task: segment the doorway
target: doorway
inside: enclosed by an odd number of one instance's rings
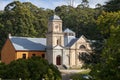
[[[59,54],[56,58],[56,65],[61,65],[61,56]]]

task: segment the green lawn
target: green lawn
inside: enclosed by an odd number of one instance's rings
[[[83,79],[83,75],[88,75],[90,71],[90,69],[85,69],[87,70],[83,70],[82,72],[74,74],[75,75],[70,76],[71,79],[76,80],[85,80],[87,79]]]

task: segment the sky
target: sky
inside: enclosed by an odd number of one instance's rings
[[[55,7],[57,7],[57,6],[61,6],[61,5],[68,5],[68,2],[67,2],[68,0],[19,0],[20,2],[30,2],[40,8],[41,7],[41,8],[45,8],[46,9],[46,8],[49,8],[49,9],[55,9]],[[89,1],[89,4],[91,8],[94,8],[97,3],[100,3],[100,4],[105,4],[106,1],[108,1],[108,0],[88,0]],[[4,8],[6,5],[9,4],[10,2],[15,1],[15,0],[0,0],[0,10],[4,10]],[[74,6],[76,7],[78,4],[80,4],[82,0],[75,0]],[[16,0],[17,1],[17,0]]]

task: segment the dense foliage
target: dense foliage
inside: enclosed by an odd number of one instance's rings
[[[89,80],[115,80],[113,79],[118,80],[120,80],[120,52],[120,34],[119,36],[120,32],[120,0],[110,0],[106,3],[107,4],[101,7],[102,8],[106,10],[101,12],[103,13],[97,18],[96,22],[98,29],[103,36],[104,42],[103,47],[104,45],[104,47],[100,55],[100,59],[98,57],[98,59],[96,58],[97,61],[99,59],[99,62],[95,64],[93,64],[89,67],[91,70],[90,74],[92,77],[92,79],[86,79]],[[81,76],[79,73],[78,76]],[[80,79],[83,77],[78,78]],[[108,12],[105,12],[106,11]]]
[[[107,4],[103,6],[106,11],[109,11],[107,12],[103,12],[102,15],[99,16],[97,20],[97,25],[101,33],[102,35],[103,33],[104,39],[104,43],[105,41],[104,48],[105,49],[103,49],[101,54],[100,63],[96,63],[98,64],[92,66],[91,68],[91,72],[90,73],[95,79],[96,80],[119,80],[120,78],[120,50],[120,34],[119,36],[120,32],[120,0],[110,0],[106,3]]]
[[[44,78],[46,80],[61,80],[61,75],[57,68],[51,64],[50,64],[45,60],[39,57],[33,57],[26,60],[27,59],[21,59],[14,61],[7,65],[6,65],[2,63],[0,65],[0,78],[5,79],[17,79],[21,78],[23,80],[42,80]]]
[[[105,37],[105,41],[104,48],[101,55],[100,63],[96,64],[97,65],[92,66],[91,75],[97,80],[114,80],[112,79],[119,80],[120,78],[120,74],[119,76],[120,72],[120,41],[119,43],[120,39],[120,18],[119,14],[120,16],[120,11],[118,12],[114,12],[108,13],[104,12],[103,15],[102,15],[98,18],[97,22],[100,28],[101,32]]]
[[[74,8],[70,6],[63,6],[59,7],[60,6],[56,7],[55,12],[56,10],[56,14],[58,14],[61,18],[63,21],[63,29],[68,28],[69,28],[76,32],[76,36],[79,37],[82,35],[83,35],[90,39],[100,39],[102,38],[98,36],[100,35],[98,30],[97,29],[96,24],[96,20],[98,16],[99,16],[102,11],[97,9],[86,8],[82,8],[79,6],[76,8]]]
[[[109,12],[114,11],[119,11],[120,9],[120,0],[108,0],[104,6],[103,6],[105,10]]]

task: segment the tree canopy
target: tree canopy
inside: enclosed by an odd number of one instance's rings
[[[105,41],[104,48],[101,55],[100,63],[97,64],[92,67],[91,74],[96,80],[114,80],[112,79],[119,80],[120,78],[120,74],[119,76],[120,72],[120,42],[119,44],[120,38],[120,21],[119,23],[120,17],[120,10],[119,12],[103,13],[104,14],[100,16],[97,21],[98,21],[98,24],[102,33],[103,33],[103,35],[109,34],[109,36],[107,35],[107,40],[105,37]]]
[[[120,9],[120,0],[108,0],[104,6],[103,6],[105,10],[109,12],[114,11],[119,11]]]
[[[99,31],[97,29],[96,24],[96,20],[99,15],[100,15],[101,11],[95,9],[87,8],[82,8],[78,6],[77,8],[74,8],[70,6],[63,6],[59,7],[60,6],[56,7],[55,11],[57,15],[58,14],[60,16],[63,21],[63,29],[68,28],[69,28],[75,32],[77,37],[81,37],[79,36],[84,35],[88,38],[91,39],[100,39],[100,37],[98,37],[99,33]]]
[[[23,80],[43,80],[41,79],[50,80],[61,80],[61,75],[59,71],[56,67],[51,64],[48,63],[47,60],[43,59],[40,57],[31,57],[33,58],[25,59],[21,59],[14,61],[7,65],[3,64],[5,63],[0,63],[0,77],[3,79],[17,79],[21,78]]]
[[[112,79],[119,80],[120,78],[120,74],[119,76],[120,72],[120,41],[119,43],[120,39],[120,15],[119,17],[120,13],[120,0],[110,0],[106,3],[107,4],[103,6],[104,8],[107,12],[105,12],[103,11],[102,13],[98,18],[96,22],[99,29],[104,38],[104,47],[102,51],[100,61],[99,63],[95,64],[91,67],[91,71],[90,73],[93,77],[96,80],[114,80]]]

